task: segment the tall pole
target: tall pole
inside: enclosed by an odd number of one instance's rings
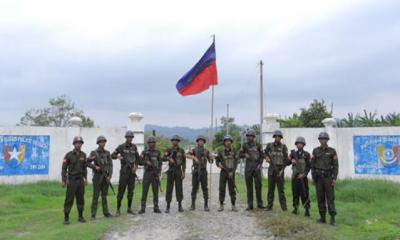
[[[212,85],[212,87],[211,92],[212,90],[211,97],[211,123],[209,133],[209,150],[212,154],[213,140],[213,131],[214,125],[213,127],[214,117],[214,85]],[[211,190],[212,172],[212,164],[209,164],[210,179],[209,180],[209,202],[211,202]],[[215,46],[215,34],[212,35],[213,43]]]
[[[263,96],[263,62],[261,59],[259,63],[260,69],[260,142],[262,149],[263,147],[263,141],[262,132],[263,120],[264,111],[263,101],[264,103]]]

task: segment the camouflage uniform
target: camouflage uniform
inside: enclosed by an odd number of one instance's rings
[[[273,207],[275,187],[277,186],[278,190],[279,200],[282,210],[287,211],[286,199],[284,191],[284,170],[286,166],[290,164],[288,157],[288,149],[285,144],[281,143],[271,142],[273,143],[268,143],[265,150],[266,156],[270,159],[271,163],[268,169],[268,203],[267,208],[269,211]]]
[[[178,202],[179,206],[179,212],[183,211],[182,205],[183,195],[183,189],[182,184],[183,180],[182,177],[186,170],[186,158],[184,150],[178,146],[168,148],[165,152],[163,161],[169,161],[169,168],[167,172],[167,180],[166,197],[167,207],[166,212],[168,213],[170,208],[170,204],[172,200],[173,187],[175,182],[175,188],[176,198]],[[179,142],[179,137],[175,136],[172,140],[178,140]],[[171,165],[170,160],[174,161]]]
[[[321,218],[319,221],[324,223],[328,205],[328,210],[331,217],[331,224],[335,224],[335,220],[336,210],[334,200],[334,190],[333,181],[336,181],[338,175],[338,171],[339,167],[337,154],[335,149],[330,147],[326,145],[325,146],[321,145],[313,150],[312,155],[311,165],[312,177],[316,185],[316,189],[318,204],[319,211]],[[318,138],[321,139],[329,139],[329,135],[323,131]]]
[[[238,154],[230,148],[228,148],[225,146],[223,150],[219,151],[219,152],[216,158],[216,165],[219,167],[221,164],[223,167],[220,172],[219,191],[219,199],[221,206],[221,210],[223,210],[223,204],[225,199],[226,189],[226,185],[228,184],[229,193],[231,200],[232,206],[235,206],[236,199],[235,178],[235,174],[238,163]],[[229,135],[224,138],[224,142],[229,140],[232,141],[232,139]],[[229,173],[231,173],[232,177],[229,176]]]
[[[64,211],[65,223],[69,225],[69,214],[73,204],[74,198],[76,198],[78,212],[80,221],[84,222],[83,216],[84,204],[84,199],[85,185],[84,180],[87,179],[87,174],[86,155],[84,152],[74,149],[66,154],[63,161],[62,168],[62,180],[67,186],[65,199],[64,204]],[[83,142],[82,138],[78,137],[74,137],[74,144],[78,141]]]
[[[264,156],[261,145],[255,142],[250,143],[248,142],[242,145],[240,156],[242,158],[246,158],[245,167],[245,175],[247,194],[247,201],[249,210],[253,209],[253,182],[254,180],[256,195],[257,205],[259,208],[263,208],[262,191],[262,177],[261,168]],[[255,136],[254,131],[250,131],[245,135],[250,135]]]
[[[101,194],[102,204],[103,213],[105,217],[109,217],[112,215],[109,213],[107,199],[109,184],[107,178],[111,179],[113,171],[113,165],[110,152],[106,150],[99,147],[95,150],[91,152],[88,161],[88,167],[93,170],[93,195],[91,209],[91,217],[94,218],[96,217],[98,202],[99,195]],[[101,138],[99,136],[98,142],[99,144]],[[100,170],[96,170],[96,166],[100,168]]]
[[[293,213],[298,215],[298,208],[300,201],[300,197],[305,210],[305,216],[309,216],[310,201],[309,198],[309,189],[307,176],[311,168],[310,155],[311,154],[304,150],[292,150],[288,158],[295,162],[292,166],[292,183],[293,205],[293,209],[294,207]],[[303,143],[305,146],[305,140],[304,143],[298,140],[304,140],[299,138],[294,144]],[[305,175],[300,179],[297,177],[301,174]]]
[[[204,207],[207,212],[208,210],[208,181],[207,162],[212,162],[212,157],[210,153],[204,146],[202,147],[197,146],[188,153],[188,154],[199,159],[200,163],[193,161],[192,172],[192,190],[191,194],[192,202],[192,209],[194,209],[196,198],[197,193],[200,183],[202,189],[204,201]],[[205,138],[200,139],[205,141]],[[196,141],[200,140],[199,137]]]
[[[119,155],[120,159],[121,166],[119,180],[117,199],[117,211],[119,212],[121,206],[121,202],[123,198],[126,189],[127,187],[127,197],[128,203],[127,205],[129,213],[133,213],[131,209],[132,203],[135,184],[135,180],[137,176],[135,171],[138,164],[139,158],[138,150],[136,145],[132,143],[125,142],[117,147],[111,156],[113,159],[117,159]],[[126,136],[133,136],[129,130],[126,134]]]
[[[143,213],[145,212],[147,196],[150,185],[152,186],[153,198],[154,208],[154,212],[160,213],[158,202],[158,196],[160,184],[160,176],[162,167],[162,163],[161,154],[159,150],[147,148],[141,153],[140,158],[139,165],[145,166],[144,167],[142,186],[143,188],[141,200],[141,209],[139,213]],[[150,143],[152,142],[155,143],[155,138],[149,137],[147,142]],[[148,164],[148,161],[151,162],[151,165]]]

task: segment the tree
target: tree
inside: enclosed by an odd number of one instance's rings
[[[49,100],[50,107],[28,110],[25,114],[20,120],[19,125],[28,126],[45,126],[60,127],[64,127],[68,126],[70,118],[76,116],[81,118],[83,127],[94,127],[94,121],[89,117],[84,115],[83,111],[76,108],[75,104],[65,95],[63,95],[56,97]]]

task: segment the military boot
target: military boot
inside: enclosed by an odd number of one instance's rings
[[[238,210],[235,205],[235,203],[233,203],[232,206],[232,211],[234,212],[238,212]]]
[[[332,226],[336,226],[336,222],[335,217],[336,216],[332,215],[331,214],[330,223]]]
[[[192,201],[191,205],[190,210],[194,211],[195,209],[195,199],[192,199]]]
[[[204,211],[209,212],[207,211],[211,211],[210,210],[208,206],[208,200],[205,200],[204,205]]]
[[[220,212],[224,211],[224,205],[222,201],[220,204],[219,210],[218,208],[218,212]]]
[[[145,208],[147,207],[143,204],[142,203],[141,208],[139,212],[139,214],[144,214],[145,212]]]
[[[180,212],[184,212],[184,210],[182,206],[182,202],[179,202],[178,205],[178,211]]]
[[[317,220],[317,223],[325,224],[326,222],[326,217],[325,213],[320,213],[320,219]]]
[[[65,213],[64,213],[64,223],[65,225],[69,225],[70,223],[69,218],[69,214]]]
[[[79,211],[79,213],[78,222],[83,223],[87,222],[86,221],[83,216],[83,212],[81,211]]]
[[[167,202],[167,204],[166,208],[165,213],[169,213],[170,211],[170,202]]]
[[[116,212],[115,216],[119,217],[121,214],[120,209],[117,209]]]
[[[304,216],[309,217],[310,217],[310,213],[308,207],[307,209],[306,207]]]
[[[154,213],[161,213],[161,212],[158,205],[155,205],[154,208],[153,212],[154,210]]]
[[[294,208],[292,212],[294,215],[298,215],[299,214],[298,209],[299,208]]]

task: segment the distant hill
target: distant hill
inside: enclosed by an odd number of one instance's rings
[[[200,128],[196,129],[187,127],[168,127],[149,124],[145,124],[145,132],[149,132],[149,134],[152,130],[156,130],[156,135],[161,135],[167,137],[171,137],[176,134],[185,139],[192,141],[199,135],[203,135],[207,137],[208,137],[208,128]]]

